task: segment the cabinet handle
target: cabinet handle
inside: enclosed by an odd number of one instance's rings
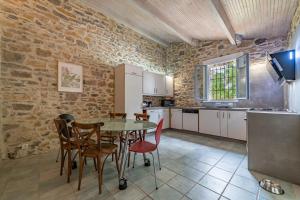
[[[223,118],[224,120],[224,116],[225,112],[223,112]]]
[[[217,118],[219,118],[219,112],[217,112]]]
[[[228,113],[229,119],[231,117],[230,114],[231,113]]]

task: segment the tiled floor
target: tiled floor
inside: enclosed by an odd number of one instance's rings
[[[245,144],[238,143],[216,139],[210,137],[193,135],[172,131],[167,131],[163,133],[160,148],[162,170],[157,172],[159,189],[155,190],[153,171],[153,167],[143,167],[142,156],[138,156],[135,169],[128,168],[126,172],[128,179],[128,189],[121,191],[118,188],[118,181],[114,163],[108,160],[105,167],[103,192],[98,196],[98,185],[96,175],[92,162],[88,161],[88,165],[85,170],[81,191],[77,191],[77,170],[74,170],[71,178],[71,183],[67,184],[65,175],[59,177],[59,163],[55,163],[56,152],[28,158],[0,162],[0,200],[16,200],[20,199],[24,200],[28,199],[33,200],[37,199],[46,200],[50,199],[57,200],[61,199],[66,200],[85,200],[89,199],[114,200],[137,200],[141,199],[186,200],[212,200],[217,199],[226,200],[230,199],[235,200],[250,200],[254,199],[268,200],[275,199],[277,200],[300,199],[300,186],[295,185],[282,181],[273,179],[281,183],[286,192],[283,196],[272,195],[259,188],[257,180],[267,176],[247,171],[247,158],[245,155]],[[147,139],[153,140],[153,136]]]

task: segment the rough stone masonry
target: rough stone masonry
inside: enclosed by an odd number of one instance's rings
[[[114,81],[113,67],[120,63],[126,62],[141,66],[152,71],[163,71],[165,63],[165,49],[158,44],[117,23],[98,12],[83,6],[78,1],[48,0],[0,0],[1,47],[1,93],[3,94],[1,114],[2,128],[0,137],[3,157],[7,155],[11,158],[20,157],[47,151],[58,147],[58,137],[52,120],[60,113],[73,113],[77,118],[96,117],[102,117],[113,111]],[[83,66],[84,84],[84,93],[75,93],[57,92],[57,69],[58,61],[69,62]]]

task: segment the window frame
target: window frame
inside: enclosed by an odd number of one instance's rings
[[[221,57],[203,62],[203,65],[199,64],[195,66],[194,81],[195,98],[197,101],[204,102],[237,102],[240,100],[250,99],[250,78],[249,67],[250,69],[249,60],[249,54],[241,53],[236,53],[238,54],[233,54],[226,56]],[[212,65],[216,64],[225,63],[230,61],[232,60],[236,60],[236,75],[235,79],[236,83],[236,97],[232,99],[219,99],[221,100],[215,99],[209,99],[209,85],[210,79],[209,81],[208,65]],[[245,88],[246,92],[244,97],[238,97],[240,96],[239,89],[240,91],[239,84],[240,77],[239,64],[238,59],[242,59],[242,58],[246,59],[245,66],[245,73],[246,81]],[[203,70],[202,80],[203,82],[203,96],[200,95],[199,79],[198,78],[199,74],[199,70]]]

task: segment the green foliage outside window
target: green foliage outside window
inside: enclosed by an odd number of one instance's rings
[[[207,66],[209,67],[209,78],[208,76],[209,82],[209,99],[212,100],[232,100],[236,98],[236,89],[237,91],[236,81],[237,77],[236,72],[236,62],[235,60],[224,63]]]

